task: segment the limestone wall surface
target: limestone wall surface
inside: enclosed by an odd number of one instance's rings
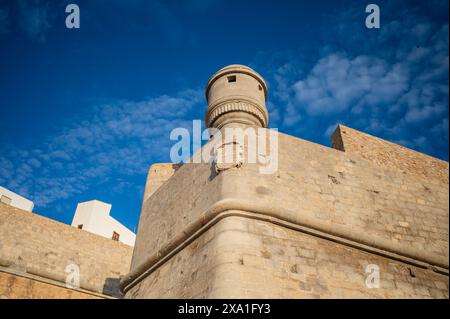
[[[229,198],[244,205],[260,208],[265,211],[273,211],[277,216],[335,235],[443,267],[448,268],[448,230],[449,206],[448,184],[439,178],[423,177],[411,172],[399,170],[395,167],[382,166],[360,157],[279,133],[279,150],[280,156],[278,173],[274,175],[259,174],[256,165],[245,165],[240,169],[224,171],[222,190],[224,198]],[[442,175],[448,174],[448,170],[442,170]]]
[[[2,272],[0,269],[0,299],[101,299],[103,296],[90,293],[89,292],[66,288],[61,285],[57,285],[7,272]]]
[[[448,177],[449,163],[427,155],[390,142],[374,136],[364,133],[343,125],[338,125],[332,136],[332,143],[334,148],[344,151],[348,154],[359,156],[378,165],[393,169],[397,169],[408,174],[418,175],[422,177],[436,179],[448,184]]]
[[[143,202],[148,198],[163,184],[172,176],[179,167],[179,165],[170,163],[159,163],[157,164],[153,164],[150,168],[148,172],[147,177],[143,198]]]
[[[127,298],[325,298],[448,298],[448,276],[369,253],[268,222],[248,218],[232,216],[222,219],[155,271],[142,280],[127,293]],[[380,278],[379,288],[368,288],[366,281],[369,274],[366,270],[368,265],[378,265]]]
[[[180,234],[184,227],[196,222],[199,216],[198,214],[206,210],[212,205],[220,199],[221,177],[213,179],[211,179],[211,167],[207,164],[185,164],[178,169],[177,173],[173,175],[170,179],[158,188],[153,194],[143,202],[139,222],[137,239],[135,245],[132,261],[131,269],[135,269],[144,263],[151,255],[157,253],[168,242],[172,240]],[[151,185],[153,181],[149,180],[147,184]]]
[[[133,248],[124,244],[66,225],[50,219],[0,203],[0,264],[3,274],[3,282],[9,282],[10,288],[2,290],[2,297],[14,296],[16,292],[21,296],[29,298],[36,297],[49,286],[49,283],[36,283],[30,276],[53,282],[65,284],[69,272],[66,272],[66,267],[71,264],[78,265],[80,272],[80,289],[99,294],[120,297],[119,286],[119,276],[126,274],[129,270]],[[74,292],[70,293],[61,288],[54,288],[42,294],[49,295],[54,293],[63,298],[78,295]],[[32,285],[32,288],[19,288]],[[23,291],[29,291],[28,295]],[[15,276],[14,281],[11,276]]]
[[[210,223],[223,212],[235,210],[245,211],[254,215],[258,214],[300,227],[305,231],[349,247],[370,253],[379,258],[388,258],[413,265],[423,269],[433,269],[437,271],[436,275],[448,274],[448,165],[443,164],[427,175],[417,174],[415,167],[399,169],[398,165],[381,164],[358,154],[326,147],[280,133],[278,137],[279,145],[279,168],[276,174],[260,174],[256,164],[247,164],[215,174],[211,166],[207,164],[185,164],[150,197],[144,201],[142,209],[137,240],[132,262],[131,275],[153,268],[141,280],[155,271],[161,271],[175,256],[184,254],[183,245],[191,240],[196,231]],[[195,269],[195,261],[191,262],[181,256],[180,263],[189,269]],[[165,281],[170,279],[161,275],[158,279],[163,286]],[[424,155],[423,161],[429,160],[434,163],[434,159]],[[148,296],[134,291],[133,296]],[[398,297],[412,294],[399,292]],[[165,261],[161,261],[161,256],[168,256]],[[416,152],[415,156],[419,159],[421,154]],[[390,146],[395,150],[395,143]],[[340,296],[337,289],[335,296]],[[159,294],[154,291],[151,295]]]

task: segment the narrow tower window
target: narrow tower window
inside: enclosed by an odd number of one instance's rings
[[[234,75],[229,76],[227,78],[229,83],[234,82],[236,82],[236,76]]]

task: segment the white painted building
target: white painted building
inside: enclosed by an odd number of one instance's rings
[[[31,201],[5,188],[0,186],[0,202],[26,211],[32,212],[32,211],[34,207],[34,203]]]
[[[119,241],[130,246],[134,246],[136,235],[130,230],[112,217],[110,216],[111,204],[105,203],[97,200],[94,200],[81,203],[78,203],[76,211],[71,225],[78,228],[110,239]]]

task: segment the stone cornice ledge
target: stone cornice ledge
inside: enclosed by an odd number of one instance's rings
[[[248,113],[253,115],[257,117],[263,127],[266,127],[268,123],[268,113],[258,105],[258,103],[247,97],[243,96],[236,95],[225,100],[219,100],[214,104],[208,107],[205,118],[207,127],[211,127],[214,122],[223,114],[235,111],[239,111]]]
[[[335,227],[321,223],[304,215],[300,221],[289,218],[289,212],[284,213],[282,208],[269,207],[255,203],[246,202],[241,199],[227,198],[215,203],[201,215],[199,219],[187,226],[184,230],[169,241],[159,250],[150,256],[142,263],[127,275],[121,278],[120,286],[124,295],[141,280],[147,276],[222,219],[233,216],[249,218],[268,222],[341,244],[422,268],[429,269],[448,276],[448,258],[423,251],[402,246],[401,254],[393,251],[392,245],[389,241],[376,237],[368,239],[363,232],[354,232],[350,238],[346,232]]]

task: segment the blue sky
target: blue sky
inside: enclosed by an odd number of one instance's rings
[[[177,126],[192,127],[192,119],[203,119],[206,106],[204,87],[209,77],[221,67],[234,63],[249,65],[265,77],[269,86],[270,126],[292,135],[329,146],[330,134],[338,122],[448,161],[448,62],[448,1],[373,1],[381,10],[381,29],[365,28],[365,6],[371,2],[342,0],[290,1],[195,0],[187,1],[118,0],[62,1],[0,1],[0,185],[33,200],[38,213],[70,224],[77,202],[96,199],[112,203],[112,216],[133,230],[137,225],[147,170],[152,163],[170,161],[169,151],[174,142],[169,139],[170,131]],[[78,3],[81,13],[81,29],[65,29],[65,6],[69,3]]]

